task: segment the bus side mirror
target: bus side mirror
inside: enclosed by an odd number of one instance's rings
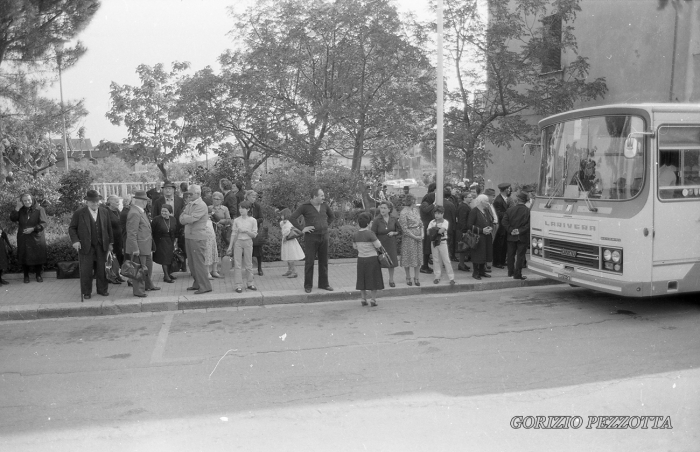
[[[639,146],[639,142],[636,138],[628,137],[625,142],[624,149],[624,156],[627,158],[633,158],[637,156]]]

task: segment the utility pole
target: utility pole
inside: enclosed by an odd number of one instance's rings
[[[444,138],[443,123],[443,28],[443,0],[438,0],[437,9],[437,104],[437,113],[436,164],[436,201],[438,205],[443,205],[443,191],[444,169],[443,142]]]
[[[62,122],[63,142],[64,156],[66,174],[69,170],[67,140],[66,129],[65,115],[63,95],[62,82],[62,58],[63,42],[61,42],[55,46],[56,55],[59,76],[60,98],[61,110]]]

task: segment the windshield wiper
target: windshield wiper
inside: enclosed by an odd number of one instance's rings
[[[544,207],[547,208],[551,208],[551,203],[554,198],[557,194],[558,193],[558,189],[563,183],[565,179],[566,178],[562,178],[560,182],[558,182],[556,186],[555,186],[552,194],[549,198],[547,202]]]
[[[593,206],[591,200],[590,202],[589,195],[590,191],[586,191],[583,186],[581,181],[580,180],[578,172],[574,177],[577,183],[578,187],[580,191],[585,193],[584,201],[585,201],[588,208],[590,212],[597,212],[598,210],[597,208]]]

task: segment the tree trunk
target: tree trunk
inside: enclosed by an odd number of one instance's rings
[[[163,175],[163,180],[166,181],[168,180],[167,171],[165,164],[163,161],[157,163],[157,166]]]

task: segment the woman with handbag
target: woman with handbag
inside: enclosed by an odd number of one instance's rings
[[[404,267],[407,285],[413,285],[420,286],[419,276],[423,249],[423,244],[424,230],[416,200],[414,195],[407,193],[404,197],[404,207],[401,211],[398,221],[402,232],[401,255],[401,266]],[[410,272],[410,268],[414,268],[414,278],[412,284]]]
[[[229,244],[231,229],[231,223],[232,221],[230,213],[227,207],[223,205],[224,195],[220,192],[213,192],[212,199],[213,204],[209,207],[209,211],[215,230],[216,245],[219,258],[223,258],[226,254]],[[214,263],[211,275],[216,278],[223,278],[219,272],[221,263]]]
[[[170,273],[170,267],[174,259],[174,251],[177,246],[177,223],[173,213],[173,208],[168,204],[163,204],[158,216],[154,217],[151,223],[152,236],[156,249],[153,255],[153,261],[162,266],[164,276],[163,281],[167,283],[173,283],[177,278]]]
[[[300,260],[305,259],[305,255],[303,250],[299,244],[297,238],[303,235],[301,231],[293,226],[288,219],[291,215],[291,210],[285,207],[280,213],[281,220],[280,225],[282,238],[281,247],[281,260],[287,262],[288,266],[288,271],[282,275],[288,278],[295,278],[298,276],[295,269],[294,262]]]
[[[481,194],[474,201],[475,207],[469,213],[467,223],[467,231],[477,234],[479,238],[475,248],[471,249],[471,254],[473,266],[473,278],[479,280],[483,277],[490,277],[485,268],[487,262],[491,262],[493,258],[493,245],[491,233],[493,229],[493,224],[490,216],[486,213],[490,208],[489,200],[487,195]]]
[[[372,222],[371,228],[388,254],[391,260],[391,264],[388,268],[389,278],[389,287],[395,287],[394,278],[394,268],[398,267],[398,262],[396,236],[400,234],[401,230],[398,222],[396,218],[390,216],[394,206],[390,201],[384,200],[379,203],[379,213]]]
[[[380,262],[377,256],[377,252],[382,246],[376,235],[372,231],[367,229],[372,219],[368,213],[361,213],[358,219],[359,231],[355,233],[353,240],[353,248],[358,250],[357,271],[356,289],[361,291],[362,297],[361,306],[368,306],[366,292],[368,289],[371,294],[371,306],[377,306],[376,297],[376,291],[384,289],[383,279]]]
[[[43,208],[34,202],[32,195],[28,193],[24,193],[20,197],[15,209],[10,215],[11,221],[18,223],[17,240],[17,256],[19,263],[22,267],[24,274],[24,283],[29,283],[29,272],[36,272],[36,282],[43,282],[42,273],[42,267],[47,261],[47,248],[44,233],[44,228],[47,223],[47,216]]]
[[[251,203],[251,208],[248,215],[257,221],[258,231],[258,239],[253,247],[252,257],[257,259],[258,275],[263,277],[262,262],[262,251],[263,243],[256,244],[267,238],[266,231],[263,231],[263,218],[261,205],[257,202],[258,194],[253,190],[247,190],[245,194],[245,200]]]
[[[470,206],[473,200],[473,196],[471,192],[466,192],[461,195],[462,199],[457,210],[457,227],[458,233],[456,237],[459,243],[463,243],[462,238],[467,231],[467,226],[468,216],[472,209]],[[458,270],[463,271],[471,271],[471,268],[466,263],[472,250],[466,249],[457,253],[459,262],[458,266]]]

